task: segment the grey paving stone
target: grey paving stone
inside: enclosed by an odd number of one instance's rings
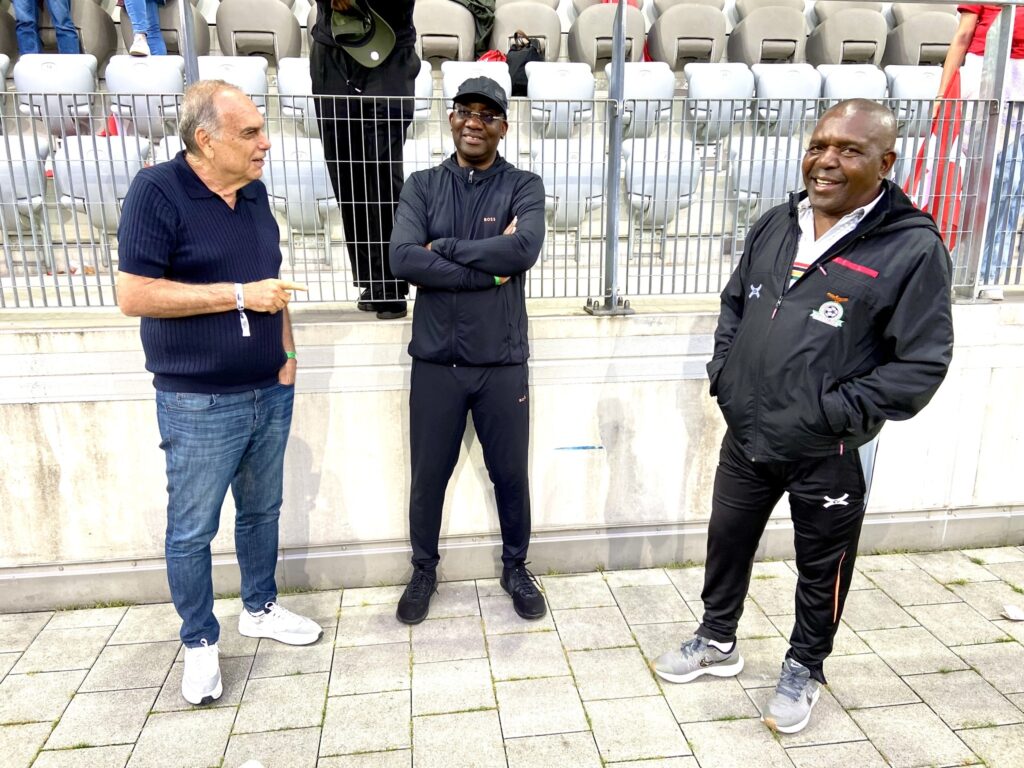
[[[489,664],[486,658],[418,664],[413,665],[412,690],[412,716],[458,712],[481,709],[493,709],[496,705]]]
[[[843,612],[843,619],[856,633],[866,630],[885,629],[915,626],[917,621],[889,597],[880,590],[863,590],[849,593]]]
[[[335,645],[339,647],[409,642],[410,637],[409,627],[396,619],[394,606],[389,604],[342,608],[339,620]]]
[[[1000,563],[987,566],[990,570],[1002,580],[1020,589],[1024,589],[1024,561],[1015,561],[1017,562]],[[1024,604],[1024,595],[1018,595],[1017,604]]]
[[[565,650],[582,650],[633,645],[634,641],[629,629],[617,607],[598,607],[594,608],[572,609],[551,611]]]
[[[880,589],[901,606],[961,602],[959,597],[921,569],[911,571],[878,571],[869,573],[867,577]]]
[[[910,675],[934,672],[945,672],[967,668],[962,660],[921,626],[896,629],[862,631],[859,636],[899,675]]]
[[[962,740],[982,759],[986,768],[1020,768],[1024,763],[1024,726],[1020,725],[967,730],[958,733]]]
[[[380,692],[409,689],[411,684],[411,644],[401,643],[348,648],[339,648],[335,650],[328,695],[333,696]]]
[[[7,653],[0,653],[0,680],[3,680],[4,678],[13,667],[21,656],[21,652],[11,652]]]
[[[491,578],[489,579],[477,579],[476,584],[479,598],[499,596],[508,597],[501,586],[498,578]]]
[[[670,581],[664,570],[660,568],[653,568],[649,569],[642,569],[607,571],[603,574],[606,581],[613,590],[623,587],[642,586],[671,585]]]
[[[515,612],[510,598],[505,594],[498,596],[483,596],[479,598],[479,602],[485,631],[488,636],[513,633],[536,632],[549,631],[555,629],[550,610],[538,620],[526,620],[518,616]]]
[[[949,584],[950,589],[984,616],[991,620],[1000,619],[1004,607],[1007,603],[1020,604],[1024,601],[1024,597],[1014,592],[1008,584],[1002,581],[960,584]]]
[[[397,605],[405,588],[405,584],[396,585],[347,589],[342,593],[341,604],[342,608],[357,607],[363,607],[371,605]]]
[[[109,646],[102,650],[81,687],[81,692],[86,692],[147,687],[159,687],[163,685],[179,649],[179,643],[175,641]]]
[[[114,644],[168,641],[180,639],[181,620],[171,603],[132,606],[128,609],[110,638],[109,643]]]
[[[462,582],[445,582],[438,584],[438,591],[431,601],[429,615],[431,619],[449,618],[480,615],[480,607],[475,582],[470,581]]]
[[[585,701],[590,700],[649,696],[661,693],[649,668],[638,648],[632,647],[569,652],[568,657],[572,668],[580,698]]]
[[[954,646],[995,642],[1005,639],[1006,634],[967,603],[908,607],[909,614],[946,646]]]
[[[693,723],[682,726],[688,743],[692,746],[694,755],[702,766],[713,766],[717,768],[747,768],[755,765],[759,768],[788,768],[791,764],[781,744],[773,738],[772,733],[758,720],[741,720],[729,722]]]
[[[795,592],[797,577],[784,563],[755,564],[747,595],[768,615],[794,614]]]
[[[862,732],[829,691],[827,687],[823,687],[808,724],[802,731],[794,734],[779,734],[778,738],[783,747],[828,744],[861,740],[863,736]],[[775,692],[775,687],[747,690],[760,715],[769,699]]]
[[[744,603],[744,610],[737,628],[737,639],[757,639],[781,635],[772,617],[765,614],[753,600],[747,599]]]
[[[8,675],[0,685],[0,724],[9,724],[45,721],[51,723],[60,717],[87,674],[85,669],[68,671],[27,675]]]
[[[237,707],[241,701],[253,659],[252,657],[220,658],[221,677],[223,689],[221,697],[210,705],[204,705],[203,708],[218,707]],[[176,662],[172,667],[152,709],[157,712],[166,712],[191,710],[196,708],[185,700],[181,694],[181,685],[184,668],[183,662]]]
[[[863,641],[845,622],[841,621],[833,640],[833,649],[830,656],[838,656],[870,653],[871,649]],[[796,616],[790,614],[769,617],[782,637],[788,640],[791,636]]]
[[[993,626],[1008,636],[1012,637],[1020,643],[1024,644],[1024,622],[1004,620],[992,622]]]
[[[998,690],[1004,694],[1024,692],[1024,646],[1016,642],[1006,642],[955,648],[957,654]]]
[[[940,583],[945,584],[956,581],[991,581],[997,578],[983,566],[973,562],[961,552],[956,550],[939,552],[910,554],[908,558]]]
[[[481,658],[486,656],[483,630],[480,617],[462,617],[449,619],[430,619],[412,627],[412,646],[414,663],[424,663],[473,658]]]
[[[321,758],[317,764],[317,768],[412,768],[412,753],[410,749],[381,752],[374,752],[361,754]]]
[[[336,755],[410,748],[410,717],[411,695],[408,690],[327,698],[326,716],[323,723],[320,750],[321,757]]]
[[[97,659],[112,631],[111,626],[62,630],[44,630],[38,634],[12,670],[14,674],[30,673],[90,668]]]
[[[587,702],[585,706],[602,759],[608,762],[682,756],[691,754],[686,741],[664,699],[659,697],[649,697]]]
[[[869,741],[858,741],[824,746],[791,747],[787,749],[787,754],[797,768],[889,768],[887,763]]]
[[[497,713],[493,710],[429,716],[415,718],[413,724],[413,739],[416,768],[451,768],[456,765],[465,768],[506,768],[507,764]],[[473,734],[473,738],[465,738],[465,734]]]
[[[878,707],[919,702],[918,697],[881,659],[872,654],[829,658],[825,664],[825,671],[831,692],[843,707],[847,709],[867,707]]]
[[[135,742],[142,729],[159,689],[152,688],[92,693],[77,694],[71,701],[46,743],[46,749],[59,749],[79,745],[100,746]]]
[[[759,712],[736,678],[717,678],[709,676],[704,676],[689,683],[675,684],[658,679],[665,698],[678,722],[684,723],[758,717]]]
[[[502,731],[506,738],[552,734],[587,730],[587,723],[578,693],[571,677],[556,677],[495,683],[495,688]]]
[[[789,646],[788,640],[780,637],[762,639],[738,641],[738,648],[744,660],[744,667],[737,678],[741,685],[745,688],[751,688],[773,686],[777,683],[784,658]]]
[[[34,613],[12,614],[0,614],[0,652],[20,652],[28,648],[37,635],[49,621],[53,614],[52,612],[38,612]]]
[[[883,707],[853,711],[851,715],[872,743],[894,768],[912,768],[917,766],[940,765],[945,766],[965,764],[976,761],[976,757],[926,704],[910,704],[899,706]]]
[[[139,737],[127,768],[204,768],[208,766],[219,766],[227,744],[235,714],[232,708],[207,708],[180,712],[158,713],[150,717]]]
[[[641,652],[648,661],[655,659],[663,653],[680,647],[682,642],[691,638],[699,625],[696,621],[665,624],[654,624],[638,625],[631,628]]]
[[[856,567],[865,573],[892,570],[912,570],[917,567],[911,559],[904,554],[880,554],[876,555],[858,555],[856,562]]]
[[[1005,697],[1009,700],[1023,712],[1024,712],[1024,694],[1010,694]]]
[[[332,590],[303,593],[280,595],[277,601],[283,606],[293,612],[312,619],[324,627],[335,626],[337,623],[342,594],[341,590]]]
[[[233,733],[249,733],[283,729],[315,727],[321,725],[329,675],[326,673],[311,674],[248,680],[233,729]]]
[[[30,723],[26,724],[0,726],[0,753],[4,760],[4,768],[28,768],[33,761],[34,757],[49,735],[52,727],[51,723]]]
[[[327,672],[331,671],[333,652],[332,642],[324,638],[314,644],[305,646],[293,646],[266,639],[260,641],[250,673],[250,678],[272,677]]]
[[[546,576],[541,579],[550,609],[565,609],[616,605],[609,586],[600,572],[587,574],[562,576]]]
[[[237,628],[237,616],[233,615],[226,619],[220,619],[220,635],[217,643],[221,659],[236,657],[253,657],[258,649],[259,639],[246,637],[239,634]],[[175,661],[184,662],[184,646],[182,646]]]
[[[133,749],[133,745],[112,746],[69,750],[47,751],[42,752],[33,764],[33,768],[124,768]]]
[[[249,760],[257,760],[265,768],[317,768],[317,758],[320,739],[320,727],[293,730],[278,730],[268,733],[234,734],[230,738],[224,760],[224,768],[236,768]]]
[[[1023,713],[972,669],[944,674],[917,675],[905,677],[904,681],[939,715],[949,727],[955,730],[992,725],[1003,725],[1024,722]]]
[[[529,678],[564,676],[569,674],[569,669],[559,637],[556,632],[534,632],[489,636],[487,642],[492,676],[496,681]]]
[[[1024,553],[1017,547],[1008,546],[1006,547],[1000,547],[977,549],[966,549],[961,551],[966,557],[981,560],[983,565],[997,564],[1024,561]]]
[[[606,763],[609,768],[701,768],[695,758],[691,756],[686,757],[681,757],[649,760]]]
[[[116,626],[128,610],[127,606],[117,607],[59,611],[55,613],[46,625],[46,629],[68,629],[107,626]]]
[[[628,624],[664,623],[696,620],[673,585],[669,584],[619,587],[612,590],[623,616]]]
[[[510,739],[506,740],[505,745],[509,768],[551,768],[555,766],[573,766],[573,768],[602,768],[602,762],[592,735],[588,732],[582,732]]]
[[[701,566],[675,569],[666,568],[665,572],[669,579],[676,587],[682,597],[687,601],[695,601],[700,599],[704,583],[705,569]]]

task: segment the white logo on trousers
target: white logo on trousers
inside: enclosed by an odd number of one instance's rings
[[[833,499],[826,495],[824,497],[825,502],[822,507],[826,509],[834,506],[848,506],[848,501],[849,493],[845,493],[840,497]]]

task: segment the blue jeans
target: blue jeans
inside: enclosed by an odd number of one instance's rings
[[[168,500],[165,552],[170,593],[183,623],[179,637],[187,647],[197,647],[204,638],[210,644],[218,642],[220,626],[213,614],[212,562],[210,544],[218,529],[221,508],[229,486],[235,502],[235,549],[241,575],[241,598],[247,610],[256,611],[277,597],[275,576],[278,542],[278,520],[282,501],[283,461],[291,421],[294,387],[275,384],[264,389],[230,394],[157,392],[158,422],[166,461]]]
[[[1024,132],[1017,141],[1009,140],[1005,150],[998,153],[989,207],[986,236],[982,257],[981,285],[994,285],[1006,282],[1011,264],[1014,238],[1024,199]]]
[[[124,8],[128,15],[134,34],[142,33],[146,35],[151,54],[156,55],[167,55],[166,43],[163,39],[160,24],[158,3],[154,0],[124,0]]]
[[[36,0],[12,0],[16,19],[16,32],[19,54],[43,52],[38,30],[38,8]],[[54,25],[59,53],[79,54],[80,50],[78,32],[72,20],[70,10],[70,0],[45,0]]]

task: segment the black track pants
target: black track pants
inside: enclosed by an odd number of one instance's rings
[[[527,365],[468,367],[435,364],[413,359],[410,395],[410,430],[411,482],[409,518],[414,567],[434,569],[439,561],[438,545],[445,491],[458,458],[467,420],[467,413],[471,412],[490,478],[494,486],[503,544],[502,562],[507,567],[523,563],[527,555],[531,526],[528,468],[529,412]]]
[[[857,546],[864,515],[874,444],[829,457],[788,462],[750,462],[728,432],[722,444],[714,488],[703,593],[704,613],[699,634],[723,642],[733,642],[750,581],[755,552],[770,515],[783,493],[789,491],[798,576],[795,600],[795,620],[788,655],[808,667],[815,678],[824,683],[823,662],[830,652],[853,574]]]

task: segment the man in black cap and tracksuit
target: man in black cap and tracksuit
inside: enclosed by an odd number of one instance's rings
[[[490,478],[494,484],[503,544],[501,585],[512,597],[514,609],[524,619],[538,619],[547,612],[544,598],[525,565],[531,529],[528,469],[529,415],[527,358],[529,354],[525,300],[525,275],[538,258],[544,238],[544,189],[540,178],[505,161],[496,151],[507,130],[507,96],[499,84],[485,76],[467,79],[458,90],[449,119],[456,151],[438,167],[411,174],[401,194],[391,240],[390,260],[394,275],[418,287],[409,354],[413,357],[410,398],[411,485],[409,515],[414,573],[397,607],[398,620],[414,625],[426,618],[436,585],[439,535],[445,491],[459,455],[467,412],[471,412]]]

